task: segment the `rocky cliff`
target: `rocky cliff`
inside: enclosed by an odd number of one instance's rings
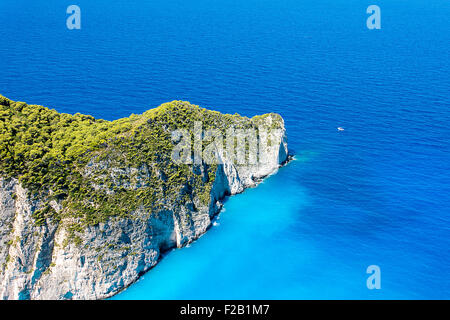
[[[176,101],[128,118],[110,122],[81,115],[67,115],[39,106],[32,106],[12,101],[0,96],[0,154],[2,158],[0,169],[0,299],[102,299],[113,295],[131,284],[158,262],[162,252],[190,243],[207,231],[213,217],[221,210],[223,197],[241,192],[246,188],[255,186],[261,179],[277,170],[289,158],[283,120],[277,113],[248,118],[237,115],[225,115],[183,102]],[[174,156],[174,150],[183,143],[183,161]],[[207,150],[213,150],[213,160],[194,153],[205,154]],[[202,125],[197,142],[195,126]],[[245,157],[238,160],[239,146]],[[230,149],[222,146],[224,135]],[[182,129],[183,136],[173,133]]]

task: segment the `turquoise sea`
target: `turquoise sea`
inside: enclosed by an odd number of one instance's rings
[[[219,111],[249,116],[275,111],[285,118],[290,148],[296,159],[257,187],[228,199],[222,212],[209,232],[188,247],[172,251],[154,268],[116,298],[123,299],[415,299],[450,298],[450,19],[450,2],[446,0],[375,0],[154,0],[76,1],[82,14],[81,30],[67,30],[66,23],[68,2],[57,0],[1,0],[0,5],[0,93],[12,99],[52,107],[61,112],[84,113],[110,120],[138,113],[172,100],[183,100]],[[367,30],[367,7],[373,3],[381,8],[382,30]],[[377,264],[381,270],[381,290],[368,290],[366,268]]]

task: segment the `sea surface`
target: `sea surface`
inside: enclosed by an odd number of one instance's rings
[[[0,0],[0,94],[15,100],[47,106],[66,113],[83,113],[110,120],[141,112],[167,101],[183,100],[222,112],[251,116],[268,112],[278,112],[285,118],[290,148],[296,159],[257,187],[229,199],[213,228],[189,247],[172,251],[138,282],[116,297],[122,299],[415,299],[450,298],[450,2],[446,0],[375,0],[138,0],[132,1],[74,0],[81,9],[81,30],[67,30],[66,25],[66,7],[74,3],[57,0]],[[381,7],[382,30],[370,30],[366,27],[367,7],[373,3]],[[370,264],[381,268],[381,290],[369,290],[366,284]]]

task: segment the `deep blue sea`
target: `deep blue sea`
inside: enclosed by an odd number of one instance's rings
[[[114,1],[0,0],[0,93],[12,99],[50,107],[62,112],[83,113],[110,120],[141,112],[167,101],[183,100],[223,112],[250,116],[275,111],[285,118],[290,148],[296,159],[256,188],[229,199],[215,226],[205,235],[189,247],[173,251],[139,281],[117,297],[123,299],[367,299],[415,299],[450,298],[450,4],[447,0],[156,0]],[[66,25],[66,8],[75,2],[81,9],[81,30],[67,30]],[[372,4],[381,6],[382,30],[368,30],[366,8]],[[368,290],[366,268],[377,264],[381,270],[381,290]]]

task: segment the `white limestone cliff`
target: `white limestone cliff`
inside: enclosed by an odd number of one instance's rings
[[[143,209],[135,210],[130,218],[110,218],[107,222],[85,228],[80,243],[67,242],[67,227],[71,221],[64,217],[62,221],[36,227],[32,216],[34,211],[41,206],[40,199],[30,199],[27,192],[16,179],[4,179],[0,177],[0,299],[101,299],[109,297],[119,292],[134,282],[157,263],[162,253],[172,248],[181,247],[197,239],[210,227],[213,218],[222,208],[222,199],[226,196],[242,192],[246,188],[255,186],[261,179],[275,172],[288,158],[288,151],[284,126],[281,134],[275,137],[270,148],[266,150],[264,163],[250,166],[238,166],[224,158],[224,163],[218,166],[216,173],[209,206],[202,205],[198,199],[194,199],[195,207],[184,206],[173,211],[167,210],[150,215]],[[53,202],[52,206],[57,212],[61,210],[60,204]],[[140,171],[145,175],[145,168],[133,168]]]

